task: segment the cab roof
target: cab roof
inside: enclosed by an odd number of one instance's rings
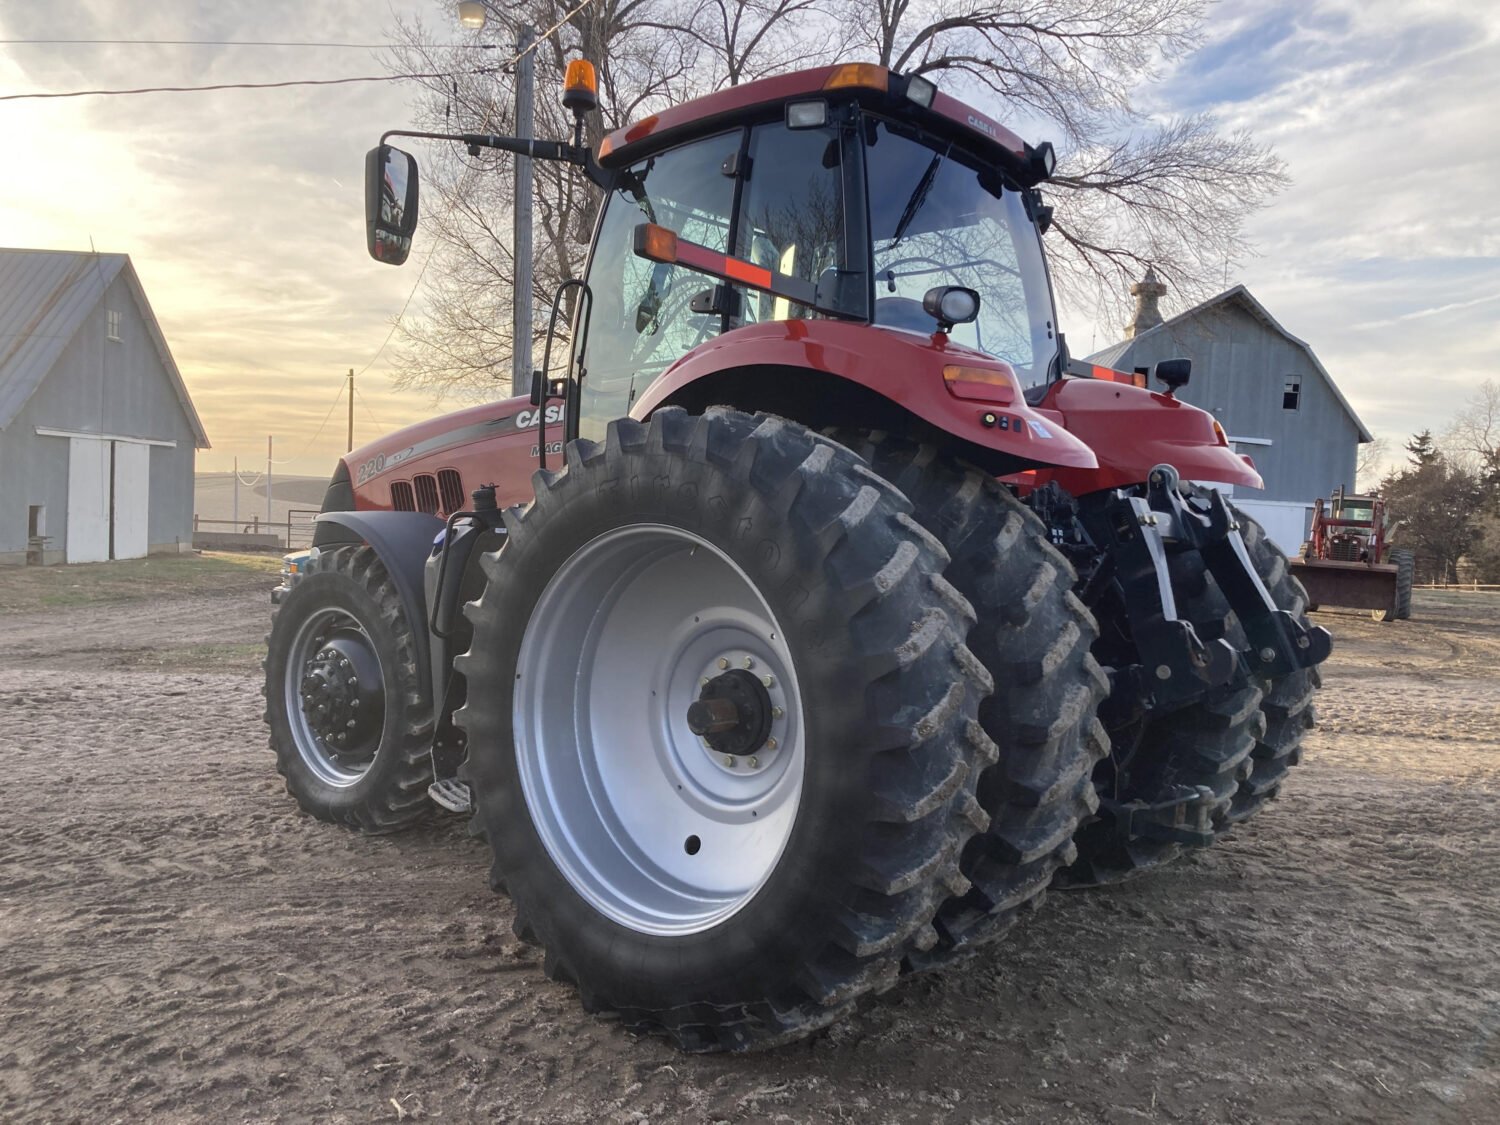
[[[631,162],[637,153],[642,155],[681,136],[699,134],[717,125],[728,125],[757,110],[803,98],[853,93],[863,103],[873,107],[919,113],[927,123],[941,126],[956,139],[980,151],[992,151],[995,155],[1024,161],[1028,147],[1014,132],[938,89],[933,94],[930,107],[924,107],[907,94],[914,80],[872,63],[846,63],[807,69],[735,86],[676,105],[608,134],[601,143],[598,160],[604,168],[617,168]]]

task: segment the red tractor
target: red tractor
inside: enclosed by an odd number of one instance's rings
[[[1328,505],[1321,497],[1315,505],[1309,538],[1298,558],[1292,560],[1292,570],[1309,595],[1309,610],[1327,604],[1370,610],[1375,621],[1387,622],[1410,618],[1415,559],[1411,551],[1391,547],[1387,538],[1390,527],[1383,500],[1377,496],[1349,496],[1341,486],[1334,491]]]
[[[565,100],[579,116],[571,144],[468,133],[445,139],[573,164],[603,197],[585,276],[561,287],[552,320],[572,301],[566,360],[535,375],[531,394],[420,423],[349,455],[334,470],[311,552],[278,591],[265,678],[271,743],[292,795],[313,815],[372,832],[410,827],[437,804],[465,814],[493,851],[492,886],[513,898],[516,934],[544,947],[547,974],[576,984],[584,1005],[697,1050],[768,1047],[827,1025],[907,973],[947,965],[996,939],[1053,884],[1117,880],[1211,839],[1273,797],[1299,750],[1329,635],[1304,621],[1305,596],[1260,528],[1196,480],[1261,485],[1209,415],[1174,398],[1187,362],[1158,364],[1159,394],[1139,376],[1070,366],[1041,245],[1051,215],[1040,194],[1054,157],[920,78],[857,64],[821,67],[731,88],[653,115],[587,149],[579,141],[593,98],[588,67],[574,65]],[[416,162],[385,142],[366,164],[370,252],[397,264],[409,252],[418,214]],[[400,207],[381,206],[385,183],[405,185]]]

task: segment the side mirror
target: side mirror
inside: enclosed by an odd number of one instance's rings
[[[418,167],[414,157],[401,150],[382,143],[367,154],[365,170],[365,186],[367,249],[373,259],[384,264],[401,265],[409,256],[418,218]]]
[[[1191,370],[1191,360],[1186,357],[1159,361],[1155,366],[1154,373],[1156,379],[1168,388],[1168,393],[1173,393],[1189,382]]]

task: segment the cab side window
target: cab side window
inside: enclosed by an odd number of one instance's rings
[[[816,283],[830,281],[831,272],[845,269],[843,244],[844,210],[842,154],[837,128],[790,129],[780,121],[755,127],[750,139],[748,179],[744,187],[735,255],[782,274]],[[739,324],[823,316],[808,307],[757,290],[741,291]]]
[[[622,174],[606,203],[606,212],[587,275],[594,301],[581,395],[579,436],[601,441],[609,421],[627,414],[633,399],[675,360],[721,330],[721,317],[691,311],[692,298],[713,283],[698,272],[647,260],[634,254],[633,234],[638,224],[654,223],[673,231],[681,238],[727,254],[735,185],[732,171],[743,137],[738,130],[691,143],[646,159]]]

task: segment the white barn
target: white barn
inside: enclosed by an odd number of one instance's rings
[[[104,561],[191,549],[195,452],[210,444],[128,255],[0,249],[0,564]]]

